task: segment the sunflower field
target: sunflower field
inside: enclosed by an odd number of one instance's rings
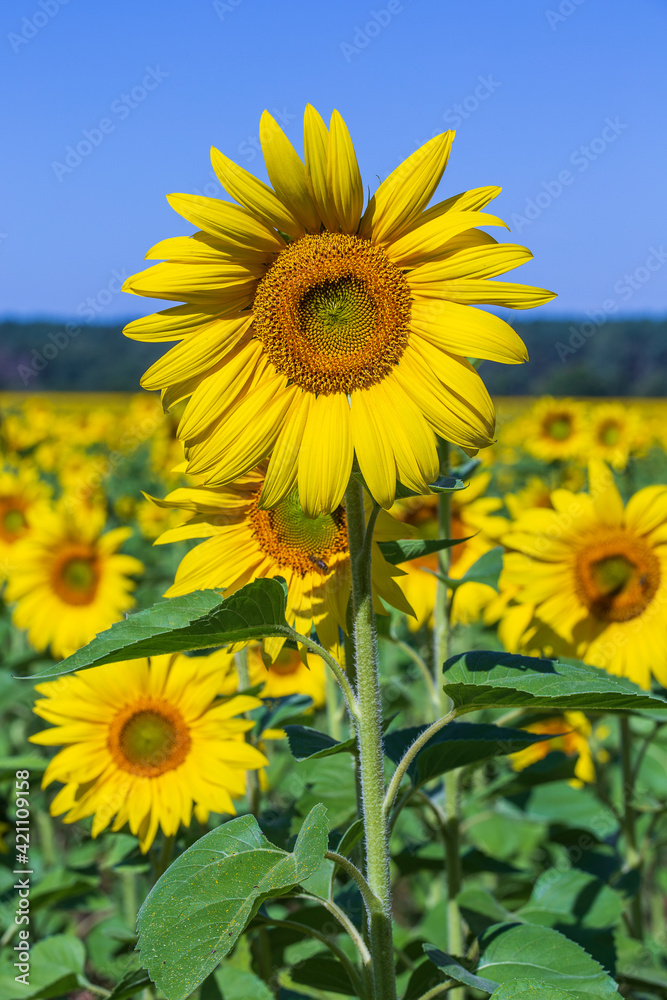
[[[212,164],[232,201],[173,194],[169,201],[198,231],[159,242],[147,255],[150,267],[126,281],[126,292],[180,303],[126,326],[126,336],[167,347],[134,394],[6,394],[0,397],[1,768],[0,863],[3,950],[0,999],[272,1000],[354,997],[364,1000],[595,1000],[659,1000],[667,995],[667,819],[667,401],[648,399],[489,398],[482,362],[525,363],[525,345],[507,321],[477,305],[525,309],[551,300],[551,291],[493,279],[530,259],[530,251],[485,232],[505,224],[485,209],[500,189],[478,187],[429,206],[450,157],[453,132],[434,137],[382,182],[367,204],[349,133],[337,111],[328,125],[308,106],[303,162],[269,113],[259,125],[270,187],[215,149]]]

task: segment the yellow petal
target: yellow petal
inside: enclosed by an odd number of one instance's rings
[[[512,328],[506,322],[495,315],[459,304],[435,299],[416,298],[412,306],[410,327],[416,334],[438,348],[463,357],[479,358],[514,364],[527,361],[528,355],[524,343]]]
[[[422,338],[412,337],[409,349],[420,355],[422,360],[438,379],[454,394],[464,401],[465,409],[475,409],[492,437],[495,427],[495,410],[490,397],[479,374],[465,358],[457,357],[435,347]]]
[[[236,204],[202,196],[179,193],[168,195],[167,199],[172,208],[194,225],[219,238],[223,243],[266,252],[279,252],[286,244],[280,235],[263,224],[244,208]]]
[[[227,299],[235,299],[243,295],[252,298],[258,278],[262,276],[264,268],[251,270],[243,266],[230,264],[216,265],[205,265],[161,263],[136,274],[123,283],[123,291],[143,296],[179,300],[187,300],[196,304],[213,305],[217,302],[221,304]]]
[[[397,240],[387,245],[386,250],[388,256],[395,264],[405,267],[415,266],[427,260],[432,256],[446,252],[447,245],[450,240],[469,229],[479,226],[501,226],[507,228],[505,223],[497,217],[479,212],[451,212],[413,229]]]
[[[519,245],[494,243],[490,245],[468,247],[448,256],[444,259],[423,264],[410,271],[406,276],[409,285],[417,291],[424,293],[424,288],[434,283],[456,279],[483,278],[494,277],[515,268],[532,259],[533,255],[527,248]],[[425,294],[436,294],[430,291]]]
[[[495,186],[484,186],[462,192],[433,206],[425,211],[417,220],[419,224],[429,221],[451,211],[479,211],[502,192],[502,188]]]
[[[546,303],[555,298],[556,293],[537,287],[507,282],[495,282],[471,278],[452,281],[446,281],[423,287],[422,294],[435,296],[462,304],[489,304],[517,309],[532,308]]]
[[[341,502],[349,481],[352,467],[353,455],[349,405],[347,396],[341,393],[336,393],[327,396],[319,395],[312,404],[305,427],[298,459],[298,474],[299,496],[302,509],[307,517],[315,517],[335,510]]]
[[[312,393],[305,392],[296,397],[277,439],[268,467],[259,506],[268,510],[283,500],[296,484],[297,478],[299,453],[301,449],[305,427],[308,420],[315,397]]]
[[[285,377],[277,373],[268,377],[244,397],[226,416],[210,434],[202,445],[192,449],[189,456],[188,474],[207,474],[207,482],[212,485],[229,483],[243,475],[255,466],[270,453],[273,448],[284,419],[295,397],[301,390],[295,385],[285,387]]]
[[[151,248],[145,255],[145,259],[187,263],[215,263],[258,264],[265,267],[273,261],[273,253],[228,244],[207,233],[199,232],[190,237],[176,237],[163,240]]]
[[[270,114],[265,110],[260,121],[260,140],[269,178],[276,193],[294,217],[311,232],[318,232],[320,228],[320,220],[315,206],[308,190],[304,165],[288,139]]]
[[[365,391],[369,394],[368,405],[374,407],[378,420],[383,426],[394,453],[398,478],[403,485],[420,493],[429,493],[428,484],[437,478],[439,467],[435,436],[417,405],[392,375]]]
[[[465,449],[478,449],[490,445],[493,441],[493,423],[482,417],[473,404],[457,390],[442,383],[429,366],[417,352],[406,351],[396,369],[394,376],[408,394],[413,396],[429,424],[439,436]]]
[[[188,377],[205,372],[220,361],[243,338],[252,322],[252,317],[242,317],[235,320],[213,324],[174,347],[148,369],[141,380],[142,387],[149,390],[159,389]]]
[[[255,215],[260,217],[265,225],[283,232],[296,239],[304,234],[304,228],[277,196],[270,187],[230,159],[212,146],[211,151],[211,162],[216,174],[226,191],[237,201]]]
[[[262,363],[263,349],[259,341],[251,339],[250,343],[241,343],[226,356],[224,365],[218,370],[203,378],[194,390],[183,414],[178,429],[178,437],[189,442],[205,432],[208,427],[238,402],[240,394],[249,390],[249,383],[256,369]]]
[[[432,198],[446,167],[454,135],[452,130],[433,138],[417,150],[392,172],[372,197],[362,219],[359,233],[360,237],[370,237],[376,244],[384,244],[398,237],[408,229]]]
[[[602,461],[598,459],[591,459],[588,468],[588,477],[589,493],[598,519],[601,523],[614,526],[620,526],[624,516],[624,508],[622,499],[609,467]]]
[[[331,118],[327,170],[327,183],[341,228],[344,233],[353,234],[358,230],[364,199],[362,181],[353,145],[346,125],[338,111],[334,110]]]
[[[628,502],[626,513],[626,525],[642,534],[647,534],[655,529],[667,520],[667,485],[654,485],[643,488],[633,495]]]
[[[209,310],[202,310],[187,304],[174,307],[133,321],[126,326],[123,331],[124,335],[132,339],[143,341],[158,342],[180,340],[218,320],[218,311],[214,306]]]
[[[351,419],[354,449],[362,475],[374,500],[386,509],[392,506],[395,497],[397,474],[393,448],[387,431],[376,408],[373,404],[374,398],[372,393],[367,391],[353,392],[351,399]]]
[[[329,146],[329,132],[323,120],[315,108],[308,104],[304,114],[304,140],[306,180],[310,193],[325,227],[329,230],[336,231],[338,226],[336,213],[327,181],[327,166]]]

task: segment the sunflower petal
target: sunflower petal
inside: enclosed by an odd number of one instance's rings
[[[331,231],[337,231],[337,220],[335,208],[327,181],[327,164],[329,152],[329,132],[325,123],[315,108],[308,104],[304,114],[304,140],[306,180],[310,193],[319,214],[326,228]]]
[[[142,387],[149,390],[162,388],[169,384],[173,384],[185,378],[206,372],[217,363],[242,340],[252,322],[252,317],[241,317],[234,320],[212,324],[170,350],[149,368],[141,380]]]
[[[397,474],[393,448],[377,411],[373,403],[373,394],[365,391],[352,393],[351,400],[351,417],[354,448],[362,475],[374,500],[387,510],[395,500]]]
[[[306,517],[315,517],[336,509],[341,502],[349,481],[352,468],[353,453],[349,405],[346,394],[333,394],[328,396],[319,395],[312,404],[304,430],[298,460],[298,478],[300,503]]]
[[[377,244],[384,244],[401,236],[420,214],[433,196],[446,167],[454,135],[452,130],[433,138],[417,150],[393,171],[381,185],[371,199],[362,219],[359,234],[362,238],[369,237]]]
[[[177,193],[166,196],[173,209],[197,227],[220,239],[223,243],[264,252],[278,252],[285,247],[285,242],[279,234],[270,229],[244,208],[233,203],[197,195]]]
[[[217,321],[219,312],[214,305],[209,310],[197,308],[187,304],[170,308],[133,321],[126,325],[123,331],[124,335],[134,340],[154,342],[174,341],[181,340]]]
[[[413,229],[395,241],[387,245],[386,252],[389,258],[396,264],[403,267],[413,267],[428,260],[431,256],[445,252],[449,241],[467,230],[480,226],[500,226],[507,228],[506,224],[500,219],[494,216],[479,212],[451,212]]]
[[[225,190],[249,211],[260,218],[265,226],[275,229],[296,239],[304,234],[304,227],[281,201],[270,187],[230,159],[214,147],[211,147],[211,161],[215,172]]]
[[[312,232],[318,232],[320,228],[320,220],[307,186],[305,169],[301,160],[282,130],[271,115],[265,110],[260,121],[260,140],[269,178],[277,195],[296,219],[307,229]]]
[[[434,294],[444,299],[461,304],[488,304],[518,309],[532,308],[553,300],[557,294],[543,288],[508,282],[496,282],[472,278],[466,280],[444,281],[425,288],[423,294]]]
[[[354,234],[359,227],[364,198],[362,181],[353,145],[346,125],[338,111],[334,110],[331,119],[330,135],[327,165],[327,187],[330,192],[341,229],[345,233]]]
[[[426,290],[443,281],[474,278],[478,279],[494,277],[515,268],[532,259],[533,255],[528,249],[520,245],[494,243],[490,245],[468,247],[448,256],[444,259],[423,264],[410,271],[406,277],[409,285],[423,294],[436,295],[438,290]]]
[[[442,300],[417,298],[413,303],[410,324],[412,329],[418,336],[439,349],[464,357],[480,358],[514,364],[528,361],[528,355],[524,343],[508,323],[495,315],[463,305]]]
[[[222,304],[227,300],[235,300],[244,294],[250,302],[258,279],[263,274],[264,268],[249,269],[243,266],[234,264],[204,265],[160,263],[134,275],[123,284],[123,291],[142,296],[178,300],[186,300],[195,304],[209,305]]]
[[[283,500],[295,485],[297,480],[299,454],[302,446],[305,426],[309,418],[314,397],[312,393],[306,392],[296,398],[280,432],[268,466],[259,506],[268,510]]]

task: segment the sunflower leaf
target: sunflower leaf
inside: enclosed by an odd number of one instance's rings
[[[215,590],[201,591],[159,602],[150,608],[131,615],[100,634],[87,645],[57,665],[35,676],[40,679],[66,674],[89,667],[125,660],[168,653],[225,646],[233,643],[273,636],[293,637],[294,633],[285,620],[286,586],[283,580],[261,578],[247,585],[226,599]]]
[[[439,476],[433,483],[428,484],[428,488],[431,493],[451,493],[466,488],[466,484],[460,479],[451,476],[447,477],[443,476]],[[429,494],[422,494],[410,489],[397,481],[395,499],[403,499],[411,497],[426,495]]]
[[[195,990],[230,951],[247,925],[267,899],[286,895],[317,871],[327,849],[328,835],[325,807],[318,802],[305,819],[292,853],[281,850],[264,837],[255,818],[249,815],[233,819],[207,834],[183,853],[157,882],[140,910],[138,921],[140,959],[154,982],[169,1000],[184,1000]]]
[[[379,547],[385,560],[394,565],[407,561],[419,558],[451,547],[469,541],[472,536],[466,538],[446,539],[407,539],[378,542]]]
[[[356,738],[349,739],[343,742],[337,741],[327,734],[303,725],[285,725],[284,727],[292,755],[299,761],[307,759],[320,758],[346,752],[354,753],[356,746]]]
[[[460,714],[484,708],[516,708],[527,707],[558,711],[577,708],[583,711],[614,711],[627,712],[644,709],[667,708],[667,701],[643,690],[627,679],[609,674],[603,670],[582,664],[577,666],[553,660],[499,652],[475,650],[449,658],[443,667],[446,682],[445,689]]]
[[[423,944],[423,949],[430,961],[445,973],[447,977],[478,990],[491,993],[496,989],[498,983],[494,981],[475,975],[463,966],[454,958],[430,944]]]

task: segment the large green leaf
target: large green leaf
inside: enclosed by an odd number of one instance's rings
[[[622,898],[615,891],[591,874],[575,869],[564,871],[551,869],[542,873],[537,880],[528,903],[518,910],[518,915],[527,922],[554,926],[555,921],[562,925],[575,924],[590,928],[611,929],[621,922],[624,905]]]
[[[462,722],[451,722],[432,737],[416,756],[407,771],[415,784],[422,784],[452,769],[490,759],[494,757],[513,753],[548,737],[506,727]],[[385,753],[397,765],[406,750],[428,726],[406,728],[388,733],[383,740]]]
[[[588,994],[599,1000],[619,1000],[616,984],[600,965],[578,945],[553,929],[529,924],[500,924],[489,927],[479,938],[480,956],[476,973],[501,984],[516,980],[537,980],[566,991]]]
[[[444,539],[416,539],[394,540],[377,543],[386,561],[395,565],[411,560],[423,557],[469,541],[472,536],[466,538]]]
[[[318,803],[305,819],[292,854],[277,848],[263,836],[254,816],[239,817],[210,832],[183,853],[154,886],[139,914],[139,947],[142,963],[168,1000],[185,1000],[229,952],[253,915],[265,899],[287,894],[297,885],[317,871],[327,849],[326,809]]]
[[[46,938],[33,944],[30,950],[28,982],[17,982],[15,977],[26,973],[23,968],[14,967],[12,963],[19,962],[18,952],[9,948],[6,958],[6,967],[2,968],[0,975],[0,994],[4,1000],[19,1000],[24,997],[33,1000],[48,1000],[65,996],[71,991],[85,987],[87,981],[84,975],[86,952],[83,942],[72,935],[58,934]]]
[[[344,966],[327,952],[319,952],[298,963],[290,972],[291,979],[296,983],[306,985],[318,990],[323,990],[350,996],[356,996],[356,990]]]
[[[224,600],[217,591],[201,591],[157,603],[150,608],[131,615],[100,634],[87,645],[57,665],[37,675],[39,679],[65,674],[88,667],[129,659],[175,652],[209,648],[271,636],[295,636],[285,620],[286,588],[282,580],[262,578],[254,581]]]
[[[488,651],[476,650],[449,658],[443,666],[446,682],[446,692],[461,713],[487,708],[529,707],[557,711],[568,709],[627,712],[647,708],[667,708],[667,701],[644,691],[630,681],[587,665],[576,666],[554,660]]]
[[[342,742],[336,740],[327,734],[309,727],[300,725],[284,725],[290,750],[293,756],[299,761],[310,759],[317,759],[346,752],[354,752],[357,742],[355,737]]]
[[[592,994],[568,991],[555,987],[547,982],[530,979],[515,979],[503,984],[492,995],[491,1000],[590,1000]]]

